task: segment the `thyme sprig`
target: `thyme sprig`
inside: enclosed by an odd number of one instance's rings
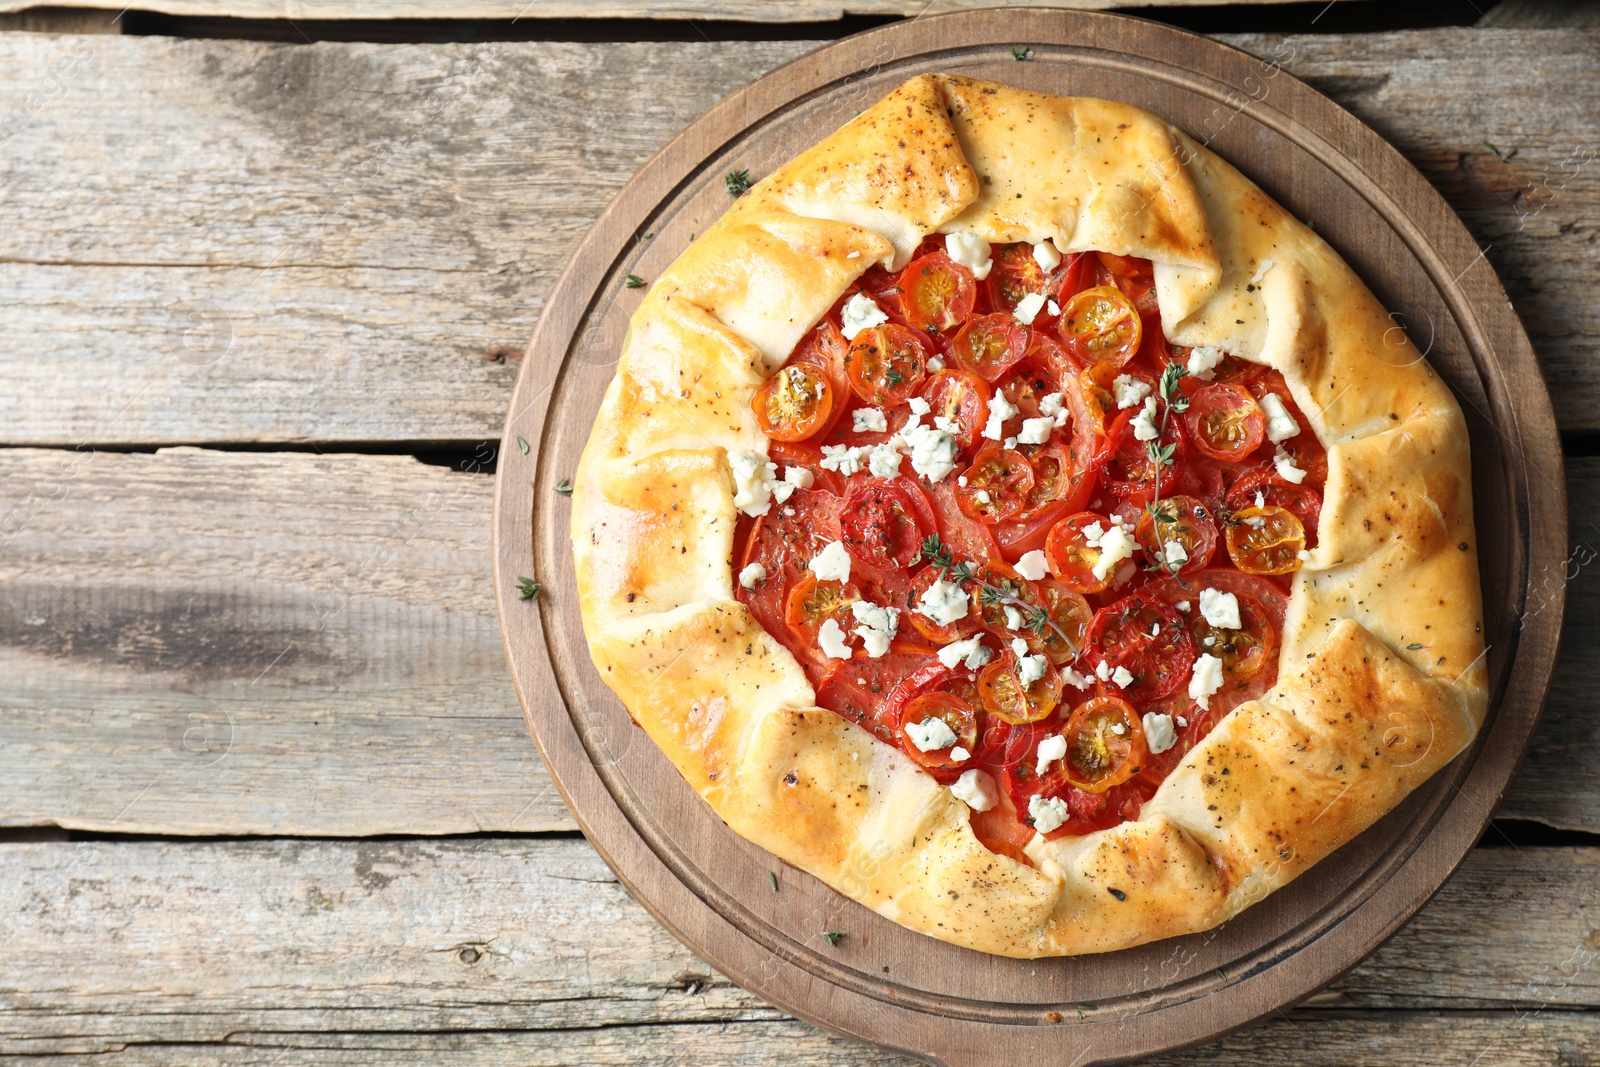
[[[1011,606],[1021,613],[1025,628],[1043,641],[1047,631],[1053,631],[1059,640],[1070,649],[1073,644],[1066,633],[1050,617],[1047,611],[1018,597],[1010,590],[978,578],[969,562],[955,560],[950,549],[936,533],[923,538],[920,555],[939,571],[944,580],[960,585],[970,582],[977,586],[980,603],[986,606]]]
[[[1166,366],[1158,383],[1158,393],[1162,408],[1156,439],[1147,442],[1147,453],[1153,469],[1153,497],[1144,507],[1153,520],[1153,531],[1157,541],[1156,551],[1161,559],[1160,566],[1175,575],[1182,567],[1182,563],[1175,565],[1166,559],[1165,543],[1161,539],[1161,524],[1177,522],[1177,513],[1171,508],[1163,509],[1161,497],[1162,468],[1175,462],[1177,440],[1167,441],[1167,432],[1172,414],[1185,412],[1190,405],[1189,398],[1180,391],[1179,384],[1187,374],[1185,364],[1173,361]]]

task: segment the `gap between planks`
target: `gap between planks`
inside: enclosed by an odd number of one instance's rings
[[[492,479],[394,456],[165,450],[151,454],[0,448],[0,760],[0,827],[58,826],[117,833],[345,836],[561,831],[575,828],[526,731],[506,668],[490,584],[489,537]],[[1600,722],[1593,715],[1600,619],[1600,458],[1568,462],[1574,549],[1571,572],[1540,577],[1529,610],[1539,610],[1540,591],[1570,579],[1565,640],[1544,722],[1499,814],[1575,830],[1600,831]],[[566,508],[566,499],[554,495],[539,506]]]
[[[473,440],[498,436],[520,353],[557,272],[606,202],[654,151],[719,98],[820,43],[792,41],[641,44],[272,45],[247,42],[0,34],[0,110],[9,225],[0,231],[1,373],[0,444]],[[1424,171],[1475,232],[1529,326],[1564,429],[1600,429],[1600,306],[1590,297],[1600,250],[1593,221],[1600,194],[1600,32],[1451,29],[1363,35],[1226,35],[1222,40],[1273,57],[1375,126]],[[641,246],[625,267],[648,274],[640,259],[674,251]]]

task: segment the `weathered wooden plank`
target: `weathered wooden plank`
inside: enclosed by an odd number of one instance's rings
[[[0,919],[8,962],[0,980],[0,1055],[56,1056],[121,1064],[150,1062],[153,1045],[186,1062],[253,1063],[282,1052],[286,1062],[367,1062],[380,1055],[486,1063],[680,1062],[702,1047],[706,1062],[862,1063],[863,1050],[797,1025],[696,960],[637,905],[581,839],[481,838],[455,841],[55,842],[0,845]],[[1600,1029],[1589,1013],[1600,1004],[1593,931],[1600,920],[1600,858],[1593,849],[1479,849],[1423,912],[1376,955],[1302,1010],[1204,1051],[1204,1062],[1394,1062],[1469,1062],[1463,1051],[1496,1050],[1492,1062],[1548,1062],[1550,1043],[1600,1048]],[[1462,1031],[1451,1039],[1436,1010],[1448,1007]]]
[[[515,364],[498,360],[522,347],[562,261],[614,191],[672,134],[733,88],[813,48],[816,42],[280,46],[241,42],[0,36],[0,161],[9,225],[0,230],[0,377],[0,443],[460,440],[497,437]],[[1238,36],[1226,40],[1274,56],[1376,125],[1427,172],[1482,238],[1528,322],[1567,428],[1600,428],[1600,376],[1594,373],[1600,309],[1589,297],[1597,256],[1591,219],[1600,199],[1600,39],[1594,31],[1460,30],[1349,36]]]
[[[488,580],[490,479],[396,457],[173,449],[150,454],[4,448],[0,453],[0,767],[0,824],[183,834],[351,835],[573,829],[526,732],[506,671]],[[1565,644],[1545,719],[1501,813],[1574,829],[1600,830],[1600,722],[1593,713],[1600,607],[1600,459],[1577,459],[1569,467],[1575,543]]]
[[[167,451],[153,455],[61,450],[0,450],[0,454],[0,824],[190,833],[365,834],[571,829],[572,823],[526,731],[506,670],[489,583],[488,548],[492,479],[395,457]]]

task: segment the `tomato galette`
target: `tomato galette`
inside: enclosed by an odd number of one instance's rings
[[[1219,158],[1147,113],[1108,101],[1055,98],[961,78],[920,76],[751,189],[652,286],[640,305],[576,478],[572,534],[585,623],[596,666],[638,722],[733,830],[906,926],[981,951],[1026,957],[1103,951],[1212,927],[1287,882],[1377,819],[1472,740],[1486,705],[1465,423],[1448,390],[1331,249]]]

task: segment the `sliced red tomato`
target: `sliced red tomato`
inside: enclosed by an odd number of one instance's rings
[[[950,353],[960,367],[976,374],[988,382],[996,382],[1027,353],[1029,338],[1029,330],[1008,313],[993,313],[971,317],[956,335],[950,346]]]
[[[1141,504],[1155,496],[1159,468],[1159,493],[1164,496],[1173,493],[1178,477],[1178,471],[1186,456],[1187,446],[1184,435],[1176,420],[1168,420],[1161,442],[1174,448],[1171,461],[1159,464],[1151,457],[1149,442],[1137,440],[1133,421],[1140,409],[1129,409],[1119,416],[1108,431],[1106,449],[1101,467],[1101,482],[1106,490],[1128,501]]]
[[[1271,575],[1290,573],[1301,566],[1299,554],[1306,547],[1305,527],[1294,513],[1285,508],[1269,505],[1264,507],[1250,507],[1232,513],[1225,537],[1229,554],[1235,566],[1245,573]]]
[[[1172,717],[1176,740],[1171,747],[1160,753],[1148,752],[1149,737],[1147,733],[1147,754],[1139,775],[1153,786],[1159,785],[1194,747],[1199,744],[1222,717],[1215,709],[1202,710],[1183,692],[1148,705],[1144,710],[1145,714],[1164,714]]]
[[[1121,290],[1108,286],[1098,286],[1078,292],[1063,306],[1058,329],[1069,354],[1082,368],[1105,362],[1119,368],[1127,363],[1139,349],[1143,332],[1142,320],[1132,301]]]
[[[1236,512],[1255,505],[1259,493],[1262,505],[1284,508],[1294,513],[1301,521],[1308,547],[1315,546],[1322,502],[1322,495],[1308,485],[1290,483],[1280,477],[1272,466],[1266,465],[1244,474],[1226,493],[1227,508]]]
[[[926,361],[932,353],[925,335],[901,325],[889,323],[862,332],[851,342],[848,355],[848,375],[853,391],[862,399],[873,405],[902,404],[918,391],[927,374]]]
[[[992,524],[1015,515],[1025,507],[1035,479],[1033,467],[1021,453],[989,442],[976,455],[971,466],[964,472],[965,484],[958,484],[955,494],[958,505],[966,515],[981,522]]]
[[[842,502],[841,497],[822,490],[797,490],[783,507],[774,507],[755,521],[750,530],[741,559],[741,567],[760,562],[770,575],[786,573],[792,582],[805,570],[806,563],[832,541],[840,539],[839,513]]]
[[[1019,673],[1020,665],[1018,657],[1008,648],[1001,651],[978,675],[978,694],[984,710],[990,715],[1013,725],[1037,722],[1049,716],[1059,704],[1062,691],[1062,680],[1054,665],[1046,658],[1043,675],[1024,685]]]
[[[901,682],[928,664],[929,658],[924,649],[909,649],[897,642],[885,656],[875,659],[857,655],[848,660],[835,661],[816,687],[818,706],[831,710],[871,731],[883,740],[895,744],[895,723],[886,716],[889,695]]]
[[[1040,784],[1049,789],[1051,776],[1058,775],[1072,787],[1091,793],[1102,793],[1128,780],[1141,769],[1148,755],[1140,714],[1130,703],[1117,697],[1099,696],[1084,702],[1071,713],[1060,731],[1067,744],[1066,756],[1048,766]]]
[[[954,476],[938,482],[920,482],[934,504],[941,538],[958,560],[973,562],[1001,558],[1001,551],[995,540],[990,527],[967,515],[958,504],[956,494],[959,487]]]
[[[912,261],[902,272],[899,279],[901,312],[910,328],[932,332],[945,332],[965,321],[972,314],[978,285],[969,269],[956,263],[941,249]]]
[[[1045,548],[1047,566],[1051,574],[1067,588],[1082,594],[1098,593],[1106,589],[1115,577],[1116,569],[1109,569],[1102,578],[1094,573],[1094,568],[1099,564],[1102,554],[1098,545],[1090,545],[1091,536],[1096,541],[1112,523],[1107,515],[1086,511],[1074,514],[1056,524],[1050,531]]]
[[[1127,699],[1142,703],[1168,696],[1187,680],[1197,655],[1182,618],[1169,602],[1145,593],[1136,593],[1097,612],[1085,636],[1092,656],[1098,656],[1111,673],[1123,667],[1133,676],[1129,685],[1117,687]]]
[[[1219,567],[1206,569],[1190,574],[1159,579],[1146,586],[1144,592],[1173,604],[1186,603],[1187,607],[1180,609],[1186,614],[1198,613],[1198,596],[1202,589],[1209,588],[1251,597],[1265,608],[1267,619],[1280,631],[1286,616],[1288,600],[1286,593],[1270,578],[1246,574],[1232,569]]]
[[[752,403],[758,427],[771,439],[785,442],[801,441],[814,435],[826,425],[832,412],[835,399],[830,381],[821,368],[806,362],[792,362],[778,370],[756,390]]]
[[[843,542],[853,558],[874,568],[906,568],[920,558],[922,540],[933,531],[932,523],[925,520],[904,488],[882,481],[855,481],[848,488],[840,518]]]
[[[992,395],[990,385],[975,373],[959,369],[949,369],[933,374],[922,387],[920,395],[931,405],[928,419],[932,422],[941,417],[949,420],[953,426],[958,445],[963,450],[969,449],[979,439],[979,435],[988,418],[987,406]]]
[[[1095,487],[1095,480],[1084,473],[1067,447],[1055,441],[1045,445],[1028,448],[1024,453],[1034,471],[1034,482],[1021,511],[1014,519],[998,523],[994,529],[996,539],[1008,557],[1015,558],[1028,552],[1044,548],[1050,530],[1062,517],[1081,509]]]
[[[1095,255],[1101,265],[1114,276],[1131,278],[1150,279],[1153,285],[1153,263],[1149,259],[1133,256],[1120,255],[1099,250]]]
[[[1218,530],[1210,508],[1199,499],[1184,494],[1161,499],[1160,504],[1145,507],[1134,532],[1151,560],[1164,561],[1168,572],[1174,574],[1192,573],[1208,566],[1218,545]],[[1174,543],[1182,547],[1182,562],[1176,564],[1166,559],[1167,547]]]
[[[1212,383],[1197,390],[1190,398],[1190,405],[1182,416],[1191,441],[1201,453],[1218,460],[1238,462],[1260,446],[1265,436],[1266,416],[1250,393],[1240,386],[1224,383]]]
[[[831,493],[843,495],[843,481],[836,472],[822,468],[821,463],[824,456],[820,449],[809,443],[772,441],[769,447],[769,457],[782,477],[790,467],[803,468],[811,473],[814,488]]]
[[[917,696],[906,704],[899,716],[898,731],[900,747],[916,763],[931,770],[968,765],[978,744],[979,728],[979,715],[969,703],[949,693],[931,692]],[[926,724],[932,720],[942,722],[954,736],[954,742],[924,751],[917,743],[915,727]],[[965,751],[965,758],[956,758],[962,754],[957,749]]]
[[[984,812],[971,811],[969,819],[973,834],[983,846],[996,855],[1002,855],[1031,867],[1032,863],[1024,851],[1034,834],[1034,830],[1021,819],[1006,790],[1000,788],[995,806]]]

